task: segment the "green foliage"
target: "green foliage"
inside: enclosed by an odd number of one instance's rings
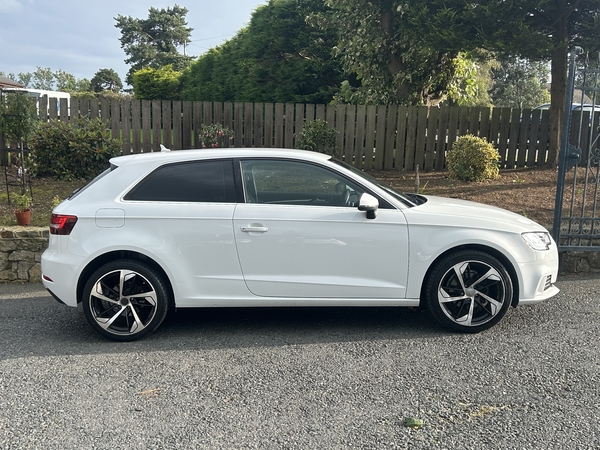
[[[421,32],[421,42],[425,45],[443,49],[454,49],[465,51],[481,48],[535,60],[551,60],[551,92],[549,161],[554,162],[559,147],[566,93],[567,54],[569,48],[578,45],[593,54],[600,49],[600,2],[596,0],[526,0],[514,1],[480,0],[474,3],[461,0],[405,0],[412,9],[410,25],[412,29]]]
[[[448,85],[448,92],[447,101],[449,105],[488,107],[493,106],[488,91],[492,85],[491,70],[498,64],[490,52],[461,52],[455,59],[455,71],[454,76]]]
[[[94,76],[90,81],[90,86],[92,91],[97,92],[109,91],[111,92],[118,93],[123,87],[122,81],[116,71],[112,69],[105,69],[107,68],[98,70]]]
[[[52,209],[53,209],[59,205],[62,201],[59,195],[55,195],[52,199],[51,204]]]
[[[55,77],[50,67],[44,68],[38,66],[35,72],[33,72],[29,88],[47,90],[53,90],[55,83]]]
[[[0,130],[4,135],[5,140],[9,143],[16,143],[21,144],[21,141],[28,141],[38,125],[37,111],[33,99],[28,97],[25,93],[4,93],[1,98],[0,107]]]
[[[539,62],[516,58],[503,60],[497,67],[492,70],[493,85],[490,92],[492,98],[495,106],[499,107],[524,108],[532,108],[541,104],[550,103],[550,95],[547,89],[548,75],[548,66],[546,62]]]
[[[153,100],[178,100],[180,93],[180,80],[181,72],[174,71],[172,65],[168,65],[158,69],[146,68],[136,71],[133,75],[134,94],[136,99]]]
[[[335,129],[327,127],[327,122],[323,120],[318,119],[316,120],[308,120],[304,122],[301,132],[296,136],[297,140],[296,148],[307,150],[333,155],[337,154],[336,140],[338,132]]]
[[[10,195],[11,202],[19,212],[24,212],[30,209],[31,204],[32,200],[28,194],[15,194]]]
[[[327,15],[322,14],[317,22],[323,27],[336,29],[340,38],[334,50],[348,73],[355,73],[361,85],[354,87],[350,102],[362,104],[369,103],[417,105],[423,104],[434,105],[445,99],[448,83],[453,79],[458,49],[447,49],[423,43],[422,35],[427,31],[410,27],[414,8],[406,0],[374,0],[367,2],[360,0],[326,0],[326,4],[332,8],[333,12]]]
[[[82,91],[84,92],[79,92],[71,93],[71,98],[74,99],[92,99],[97,98],[97,94],[91,91]]]
[[[219,148],[223,147],[225,142],[233,137],[233,131],[219,124],[214,124],[208,125],[202,124],[199,133],[199,147],[204,148]]]
[[[109,167],[109,159],[121,154],[121,141],[111,138],[105,122],[100,119],[90,119],[86,117],[81,117],[69,122],[54,120],[41,124],[31,142],[32,152],[32,172],[34,176],[49,176],[59,180],[91,179]]]
[[[27,88],[33,89],[52,90],[71,92],[90,91],[90,81],[87,79],[77,79],[71,74],[60,69],[54,72],[49,68],[45,68],[37,67],[36,71],[32,73],[20,73],[17,75],[10,73],[6,76]],[[4,72],[0,72],[0,75],[4,76]]]
[[[453,146],[447,157],[447,163],[448,175],[452,178],[467,181],[482,181],[488,179],[497,179],[499,176],[499,165],[500,155],[493,145],[482,138],[471,135],[460,136]]]
[[[239,31],[236,36],[222,45],[207,52],[185,70],[182,76],[182,100],[301,103],[329,103],[343,79],[340,62],[332,58],[331,52],[337,40],[336,30],[330,29],[319,29],[308,24],[306,18],[313,13],[330,11],[324,5],[322,0],[272,0],[255,10],[247,27]]]
[[[160,9],[150,7],[147,19],[137,19],[130,17],[118,15],[115,19],[116,23],[115,27],[121,31],[121,46],[128,57],[125,62],[131,66],[126,78],[126,83],[133,86],[133,74],[140,69],[148,67],[157,69],[170,64],[176,70],[183,70],[194,59],[189,56],[180,54],[177,47],[186,45],[191,42],[190,36],[193,29],[187,27],[186,16],[188,12],[187,8],[176,5],[172,8]]]

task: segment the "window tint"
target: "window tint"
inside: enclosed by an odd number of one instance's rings
[[[233,164],[231,160],[223,160],[221,161],[196,161],[166,165],[157,169],[140,182],[132,191],[125,196],[125,200],[152,201],[197,202],[235,202],[236,197],[233,173]]]
[[[337,173],[326,168],[312,164],[292,161],[243,160],[242,165],[242,173],[246,203],[262,203],[331,206],[354,206],[358,204],[358,199],[364,190]]]

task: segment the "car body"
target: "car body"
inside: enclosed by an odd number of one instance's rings
[[[42,256],[42,282],[55,298],[72,307],[81,302],[87,319],[100,334],[115,340],[134,340],[156,329],[170,309],[193,307],[341,306],[427,306],[436,319],[455,331],[477,332],[488,328],[500,320],[510,305],[537,303],[557,294],[558,251],[546,229],[525,217],[494,207],[453,199],[400,193],[355,168],[323,154],[298,150],[268,149],[212,149],[129,155],[111,159],[111,168],[53,209],[49,246]]]
[[[571,110],[576,113],[577,117],[582,117],[582,113],[589,112],[589,121],[590,125],[593,122],[594,116],[596,113],[600,112],[600,105],[590,104],[573,103],[571,106]],[[540,110],[549,110],[551,105],[549,104],[541,104],[533,109]]]
[[[571,109],[574,111],[583,111],[596,112],[600,111],[600,105],[589,104],[585,104],[573,103]],[[551,106],[551,104],[547,103],[548,104],[543,104],[536,107],[533,109],[544,110],[549,110]]]

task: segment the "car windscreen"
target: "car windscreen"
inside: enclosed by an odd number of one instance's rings
[[[406,206],[411,207],[417,206],[415,202],[405,195],[395,190],[391,187],[386,185],[382,182],[376,178],[369,174],[358,169],[357,168],[342,161],[332,158],[331,161],[351,171],[361,177],[366,179],[370,182],[378,187]]]

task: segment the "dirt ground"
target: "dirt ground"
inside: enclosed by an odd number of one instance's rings
[[[552,225],[557,174],[557,169],[519,169],[501,171],[500,179],[478,183],[467,183],[447,178],[446,172],[421,172],[418,177],[419,181],[417,186],[417,174],[413,172],[372,172],[375,176],[387,182],[393,187],[403,192],[420,192],[426,194],[471,200],[504,208],[525,216],[545,226]],[[48,226],[53,197],[57,195],[62,199],[66,198],[72,191],[84,184],[84,181],[69,182],[46,179],[33,179],[32,184],[33,191],[32,226]],[[0,179],[0,225],[16,225],[13,208],[8,206],[3,175]]]
[[[431,172],[418,174],[418,185],[416,173],[373,172],[375,176],[390,183],[392,187],[403,192],[420,192],[424,194],[463,199],[492,205],[509,210],[529,218],[545,226],[551,226],[553,219],[557,177],[557,169],[528,169],[506,170],[500,171],[500,179],[476,183],[468,183],[448,178],[446,172]]]

